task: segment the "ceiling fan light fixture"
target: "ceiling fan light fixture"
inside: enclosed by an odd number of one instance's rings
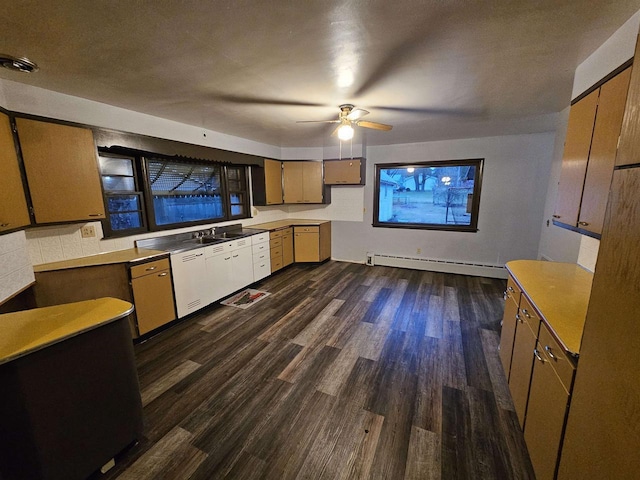
[[[350,140],[352,139],[354,135],[354,131],[353,127],[349,124],[345,123],[338,128],[338,130],[337,134],[340,140],[345,141]]]

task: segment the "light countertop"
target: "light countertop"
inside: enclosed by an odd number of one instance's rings
[[[245,228],[252,228],[268,230],[275,230],[292,226],[318,226],[325,223],[330,223],[330,220],[316,220],[294,219],[284,219],[286,220],[281,220],[259,224],[252,225]]]
[[[6,363],[33,352],[44,348],[129,315],[133,310],[132,304],[122,300],[107,297],[98,299],[46,307],[0,315],[0,328],[2,332],[0,339],[0,364]]]
[[[155,258],[169,255],[168,251],[143,248],[132,248],[130,249],[107,252],[75,259],[60,261],[37,265],[33,267],[35,273],[42,272],[60,270],[82,267],[123,263],[137,263],[154,259]]]
[[[543,261],[525,260],[518,260],[507,262],[506,267],[543,318],[565,350],[572,355],[578,355],[579,353],[591,290],[593,274],[575,264]]]

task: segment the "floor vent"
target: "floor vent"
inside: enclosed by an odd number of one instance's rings
[[[379,254],[367,254],[367,265],[374,265],[387,266],[423,270],[468,275],[495,278],[507,278],[507,272],[503,265],[498,265],[446,260],[430,259],[419,257],[413,257]]]

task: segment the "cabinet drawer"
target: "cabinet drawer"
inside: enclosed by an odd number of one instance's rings
[[[272,258],[270,263],[271,271],[272,273],[282,268],[283,268],[283,266],[282,259],[276,259]]]
[[[252,245],[255,245],[266,242],[269,240],[270,236],[269,232],[265,232],[255,235],[254,234],[251,238]]]
[[[293,233],[293,227],[289,227],[282,230],[281,231],[283,237],[288,235],[292,235]]]
[[[570,394],[575,371],[573,363],[566,355],[563,350],[550,333],[547,326],[544,323],[540,328],[539,342],[540,346],[544,352],[555,372],[561,381],[567,392]]]
[[[283,246],[282,245],[282,237],[280,237],[270,240],[270,248],[279,247]]]
[[[284,230],[278,230],[274,231],[271,231],[270,234],[270,239],[273,243],[273,240],[278,238],[282,237],[283,231]]]
[[[518,306],[520,301],[521,290],[513,278],[509,276],[506,289],[504,294],[505,300],[510,299]]]
[[[294,228],[294,232],[297,233],[319,233],[320,229],[319,226],[297,226],[295,227]]]
[[[156,272],[162,270],[166,270],[170,268],[170,264],[169,259],[165,258],[165,259],[158,260],[130,267],[131,279],[136,278]]]
[[[271,248],[270,251],[270,257],[272,260],[272,262],[274,258],[280,258],[278,259],[282,260],[282,254],[283,252],[282,247],[277,247],[275,248]]]
[[[270,243],[264,242],[266,243],[254,244],[252,247],[252,253],[255,255],[259,254],[262,252],[268,252],[270,248]]]
[[[254,252],[253,257],[253,262],[255,263],[262,262],[266,260],[271,258],[270,251],[265,251],[255,254]]]
[[[539,315],[534,308],[531,303],[527,296],[523,294],[520,300],[520,307],[519,314],[518,318],[521,324],[527,324],[531,331],[534,337],[537,338],[539,333],[540,325],[541,320]]]
[[[269,259],[265,260],[254,264],[254,281],[257,281],[266,277],[271,273],[271,264]]]

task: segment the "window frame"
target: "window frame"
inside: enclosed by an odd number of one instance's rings
[[[144,190],[144,184],[141,189],[141,179],[139,174],[137,158],[133,155],[121,154],[98,150],[98,161],[100,157],[123,159],[131,160],[133,176],[123,175],[121,177],[129,177],[133,178],[135,191],[107,190],[104,185],[103,177],[108,176],[114,176],[103,173],[101,166],[99,161],[100,180],[103,196],[103,200],[105,211],[105,218],[101,220],[103,231],[105,238],[118,238],[147,232],[149,227],[147,219],[146,202]],[[114,230],[111,226],[111,213],[109,210],[109,197],[118,196],[122,195],[137,196],[140,208],[135,212],[140,212],[141,225],[140,227],[121,230]],[[115,214],[123,212],[113,212]]]
[[[375,164],[375,176],[373,202],[373,221],[372,226],[378,228],[391,228],[412,229],[446,231],[469,232],[474,233],[478,231],[478,220],[484,164],[484,158],[474,158],[476,159],[443,160],[412,162]],[[379,220],[381,171],[388,169],[424,168],[433,167],[456,167],[459,166],[472,166],[476,168],[474,178],[473,196],[472,199],[470,225],[411,223],[407,222],[384,222]]]
[[[249,184],[247,167],[242,165],[225,165],[224,167],[223,180],[225,185],[223,189],[227,199],[226,206],[226,213],[229,220],[233,220],[246,218],[250,218],[249,193]],[[238,169],[240,177],[239,182],[245,188],[240,190],[230,188],[229,169]],[[242,205],[245,213],[241,215],[232,215],[232,205]],[[231,197],[234,193],[243,195],[244,202],[240,203],[232,203]]]

